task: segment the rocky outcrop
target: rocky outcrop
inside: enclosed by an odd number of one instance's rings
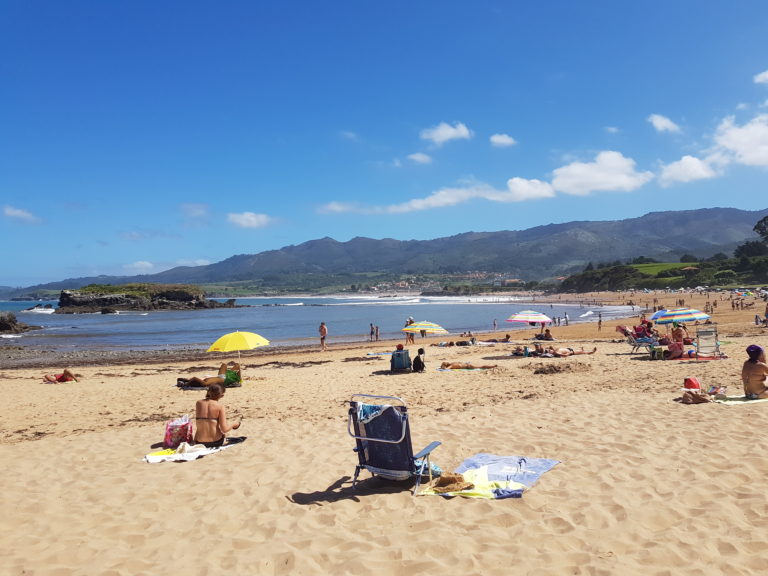
[[[0,333],[7,334],[18,334],[32,330],[42,328],[39,326],[30,326],[17,320],[15,314],[8,312],[0,313]]]
[[[61,314],[84,313],[102,313],[107,314],[125,311],[180,310],[222,308],[232,308],[236,306],[234,298],[222,303],[215,300],[208,300],[201,291],[177,287],[165,287],[161,289],[149,289],[139,292],[135,291],[131,292],[117,293],[112,291],[102,293],[91,290],[82,292],[66,290],[61,292],[56,313]]]

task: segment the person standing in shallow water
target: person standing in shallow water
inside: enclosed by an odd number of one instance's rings
[[[322,351],[327,351],[326,338],[328,333],[328,329],[325,322],[321,322],[319,327],[320,343]]]

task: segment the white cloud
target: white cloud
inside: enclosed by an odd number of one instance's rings
[[[633,191],[652,179],[652,172],[636,172],[635,167],[635,161],[615,151],[602,151],[596,157],[595,161],[591,163],[575,162],[554,170],[553,189],[572,195],[584,196],[596,191]]]
[[[317,209],[319,213],[330,214],[356,212],[365,212],[365,209],[361,207],[361,205],[354,203],[348,203],[336,202],[334,201],[321,206]]]
[[[199,203],[185,203],[180,205],[180,209],[184,217],[192,219],[199,219],[207,217],[209,213],[209,209],[208,205]]]
[[[647,119],[654,127],[658,132],[671,132],[675,133],[680,132],[680,127],[668,118],[658,114],[651,114]]]
[[[506,134],[500,133],[491,135],[489,139],[492,146],[497,147],[508,147],[516,145],[517,141],[512,137]]]
[[[41,219],[26,210],[20,209],[7,205],[3,206],[3,213],[6,217],[24,222],[30,224],[36,224],[41,222]]]
[[[768,70],[765,71],[755,75],[753,78],[754,82],[760,84],[768,84]]]
[[[176,262],[176,266],[202,266],[211,264],[211,261],[206,259],[181,259]]]
[[[398,204],[375,206],[352,203],[331,202],[319,208],[320,213],[402,214],[459,205],[477,199],[501,203],[510,203],[554,197],[558,191],[576,195],[586,195],[594,191],[618,190],[631,191],[641,186],[653,177],[652,172],[636,172],[635,162],[617,152],[605,151],[597,155],[595,162],[591,163],[574,162],[555,171],[555,178],[552,184],[540,180],[515,177],[509,179],[505,190],[499,190],[486,183],[470,181],[461,186],[443,188],[434,192],[423,198],[417,198]]]
[[[123,269],[127,271],[141,274],[142,273],[146,273],[153,270],[154,266],[151,262],[145,261],[137,261],[132,263],[124,265]]]
[[[320,211],[324,213],[398,214],[455,206],[478,198],[493,202],[508,203],[551,197],[555,195],[552,186],[548,183],[537,180],[527,180],[520,178],[513,178],[508,181],[506,190],[499,190],[488,184],[481,182],[469,182],[462,186],[443,188],[423,198],[419,198],[398,204],[379,206],[369,206],[358,204],[332,202],[321,207]]]
[[[352,141],[358,141],[359,139],[358,135],[355,132],[351,131],[340,131],[340,136],[344,139]]]
[[[271,223],[272,219],[268,216],[264,214],[258,214],[251,212],[244,212],[239,214],[231,213],[227,215],[227,220],[239,227],[246,228],[260,228],[266,226]]]
[[[483,191],[492,191],[491,187],[484,184],[479,184],[463,188],[444,188],[437,191],[424,198],[414,199],[401,204],[385,206],[376,208],[376,211],[391,214],[405,213],[452,206],[464,203],[473,198],[481,196]]]
[[[757,116],[742,126],[737,125],[733,117],[729,117],[723,120],[716,130],[715,141],[720,150],[733,161],[744,165],[768,167],[768,115],[764,114]]]
[[[428,155],[424,153],[419,152],[408,155],[408,159],[417,164],[428,164],[432,162],[432,158]]]
[[[515,177],[507,180],[507,186],[509,193],[509,197],[510,201],[520,201],[544,198],[555,197],[555,191],[550,183],[534,179],[531,180]]]
[[[445,143],[452,140],[466,139],[470,139],[473,134],[462,122],[455,122],[453,126],[442,121],[440,124],[434,127],[422,130],[420,134],[421,139],[432,141],[435,145],[440,146]]]
[[[620,132],[619,128],[614,126],[607,126],[604,129],[607,133],[611,134],[615,134]]]
[[[685,155],[680,160],[664,166],[658,179],[663,187],[675,182],[689,182],[697,180],[714,178],[717,174],[708,163],[698,158],[689,155]]]

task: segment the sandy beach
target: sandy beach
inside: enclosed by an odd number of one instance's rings
[[[130,364],[89,361],[70,366],[79,382],[45,384],[40,377],[65,366],[0,367],[4,404],[0,426],[0,451],[6,470],[0,516],[3,575],[258,574],[670,574],[761,574],[768,567],[766,481],[768,460],[759,437],[768,422],[768,402],[735,406],[716,404],[685,405],[675,402],[685,377],[696,376],[704,386],[727,386],[729,395],[741,394],[739,376],[747,344],[768,345],[768,331],[752,321],[766,304],[737,311],[721,299],[714,315],[725,360],[651,361],[647,353],[635,353],[614,329],[618,322],[553,327],[558,343],[578,349],[599,349],[594,355],[539,359],[510,356],[514,343],[448,348],[429,346],[440,338],[417,339],[408,349],[426,348],[427,371],[420,374],[389,374],[389,356],[369,354],[394,350],[395,342],[331,344],[330,350],[256,350],[242,354],[244,386],[227,391],[224,402],[232,419],[244,422],[236,434],[247,441],[193,462],[148,464],[142,458],[159,447],[167,420],[192,412],[203,392],[177,389],[177,376],[214,374],[222,356],[143,359]],[[490,500],[412,496],[408,486],[382,481],[363,471],[357,491],[350,487],[357,460],[346,424],[348,401],[355,392],[399,396],[409,403],[414,450],[436,440],[442,442],[432,459],[448,472],[476,453],[552,458],[561,462],[520,499]],[[437,371],[443,359],[498,365],[482,371]],[[686,304],[703,310],[706,295],[657,295],[664,305],[684,296]],[[626,304],[627,295],[603,293],[578,297],[610,304]],[[516,335],[518,344],[533,336],[534,329]],[[634,302],[643,307],[653,296],[642,294]]]

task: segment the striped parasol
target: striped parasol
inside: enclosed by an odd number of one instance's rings
[[[507,321],[512,322],[539,323],[551,323],[552,321],[549,317],[539,312],[529,310],[518,312],[507,318]]]
[[[709,320],[710,316],[698,310],[687,307],[663,311],[665,312],[658,316],[655,320],[657,324],[667,324],[675,322],[680,323]]]
[[[438,334],[447,334],[448,330],[437,324],[432,322],[424,321],[418,321],[420,322],[415,322],[403,328],[402,331],[407,332],[411,332],[415,333],[423,331],[427,333]]]
[[[656,321],[657,319],[668,312],[668,310],[664,309],[655,312],[650,318],[650,320]]]

